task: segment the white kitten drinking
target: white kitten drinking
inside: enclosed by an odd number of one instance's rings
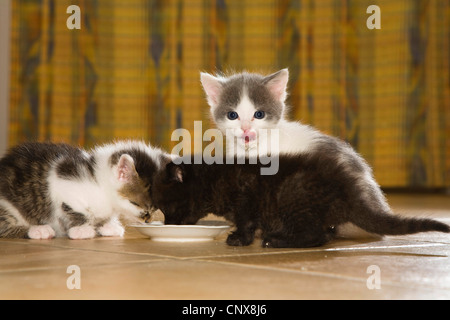
[[[141,142],[130,141],[115,143],[97,147],[89,152],[66,144],[40,143],[25,143],[10,149],[0,162],[0,238],[19,238],[48,239],[58,236],[67,236],[72,239],[87,239],[97,236],[121,236],[125,233],[119,218],[134,220],[140,218],[147,219],[153,208],[149,193],[152,176],[159,168],[166,156],[161,150],[153,148]]]

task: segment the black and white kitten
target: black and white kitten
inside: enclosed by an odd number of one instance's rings
[[[235,246],[244,246],[253,243],[256,228],[262,230],[262,245],[266,247],[306,247],[319,246],[336,237],[336,228],[349,222],[368,232],[379,235],[398,235],[429,231],[450,232],[450,226],[431,219],[406,218],[395,215],[383,205],[374,206],[369,204],[361,193],[356,176],[348,175],[345,168],[346,164],[339,161],[340,155],[332,152],[335,148],[334,143],[341,143],[335,140],[330,140],[327,145],[322,145],[320,152],[294,155],[279,155],[279,171],[274,175],[260,175],[261,164],[216,164],[190,164],[182,163],[177,165],[172,162],[154,176],[152,191],[153,204],[165,214],[165,224],[193,224],[210,212],[223,217],[235,223],[236,230],[227,237],[227,244]],[[366,169],[355,161],[354,170],[360,173]]]
[[[124,232],[119,217],[129,219],[148,218],[149,212],[153,208],[149,194],[149,190],[152,176],[159,168],[161,162],[165,155],[161,150],[153,148],[141,142],[126,141],[100,146],[88,152],[82,149],[65,144],[41,143],[25,143],[12,148],[0,161],[0,238],[20,238],[45,239],[67,235],[72,239],[80,239],[93,238],[98,234],[102,236],[122,236]]]
[[[286,119],[286,108],[285,101],[287,94],[286,90],[289,76],[287,69],[283,69],[275,73],[267,76],[244,72],[225,77],[201,73],[201,81],[206,94],[212,117],[218,128],[226,135],[227,145],[227,154],[255,157],[276,152],[282,154],[297,153],[322,155],[324,148],[335,155],[334,159],[342,170],[347,179],[352,179],[360,194],[360,199],[365,202],[365,206],[371,206],[385,212],[390,210],[386,200],[379,186],[373,177],[372,170],[362,157],[347,143],[334,137],[327,135],[308,125]],[[366,237],[370,235],[357,228],[352,223],[339,226],[337,233],[343,237]],[[274,146],[271,134],[267,129],[274,130],[279,134]]]

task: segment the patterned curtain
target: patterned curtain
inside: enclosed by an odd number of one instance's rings
[[[211,126],[206,102],[199,81],[199,71],[247,71],[270,73],[287,66],[290,71],[290,117],[313,125],[327,133],[341,137],[353,145],[372,165],[378,182],[385,187],[450,187],[450,2],[446,0],[261,0],[257,1],[245,0],[14,0],[12,4],[10,126],[10,146],[26,140],[64,141],[88,147],[105,141],[130,138],[148,140],[169,150],[177,143],[169,140],[175,128],[185,128],[193,132],[195,120],[203,121],[203,131]],[[78,5],[81,11],[81,29],[67,29],[66,22],[70,15],[66,10],[69,5]],[[366,22],[370,15],[365,11],[372,4],[381,8],[381,29],[367,29]]]

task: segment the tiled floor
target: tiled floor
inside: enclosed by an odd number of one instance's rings
[[[76,241],[63,238],[42,241],[34,240],[0,240],[0,299],[91,299],[284,299],[450,299],[450,234],[427,233],[408,236],[388,237],[381,240],[363,241],[339,240],[320,248],[304,249],[262,249],[257,242],[248,247],[229,247],[224,242],[224,237],[212,242],[179,244],[154,242],[145,238],[129,228],[124,238],[100,238]],[[390,203],[396,212],[408,215],[423,215],[436,218],[450,223],[450,197],[442,195],[397,195],[388,195]],[[68,266],[79,266],[79,272],[68,272]],[[68,289],[79,282],[81,289]]]

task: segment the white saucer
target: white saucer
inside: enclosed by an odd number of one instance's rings
[[[140,233],[149,237],[154,241],[169,242],[189,242],[210,241],[217,237],[229,229],[231,227],[223,221],[201,221],[195,225],[165,225],[160,222],[155,222],[148,224],[134,224],[129,226],[136,228]]]

